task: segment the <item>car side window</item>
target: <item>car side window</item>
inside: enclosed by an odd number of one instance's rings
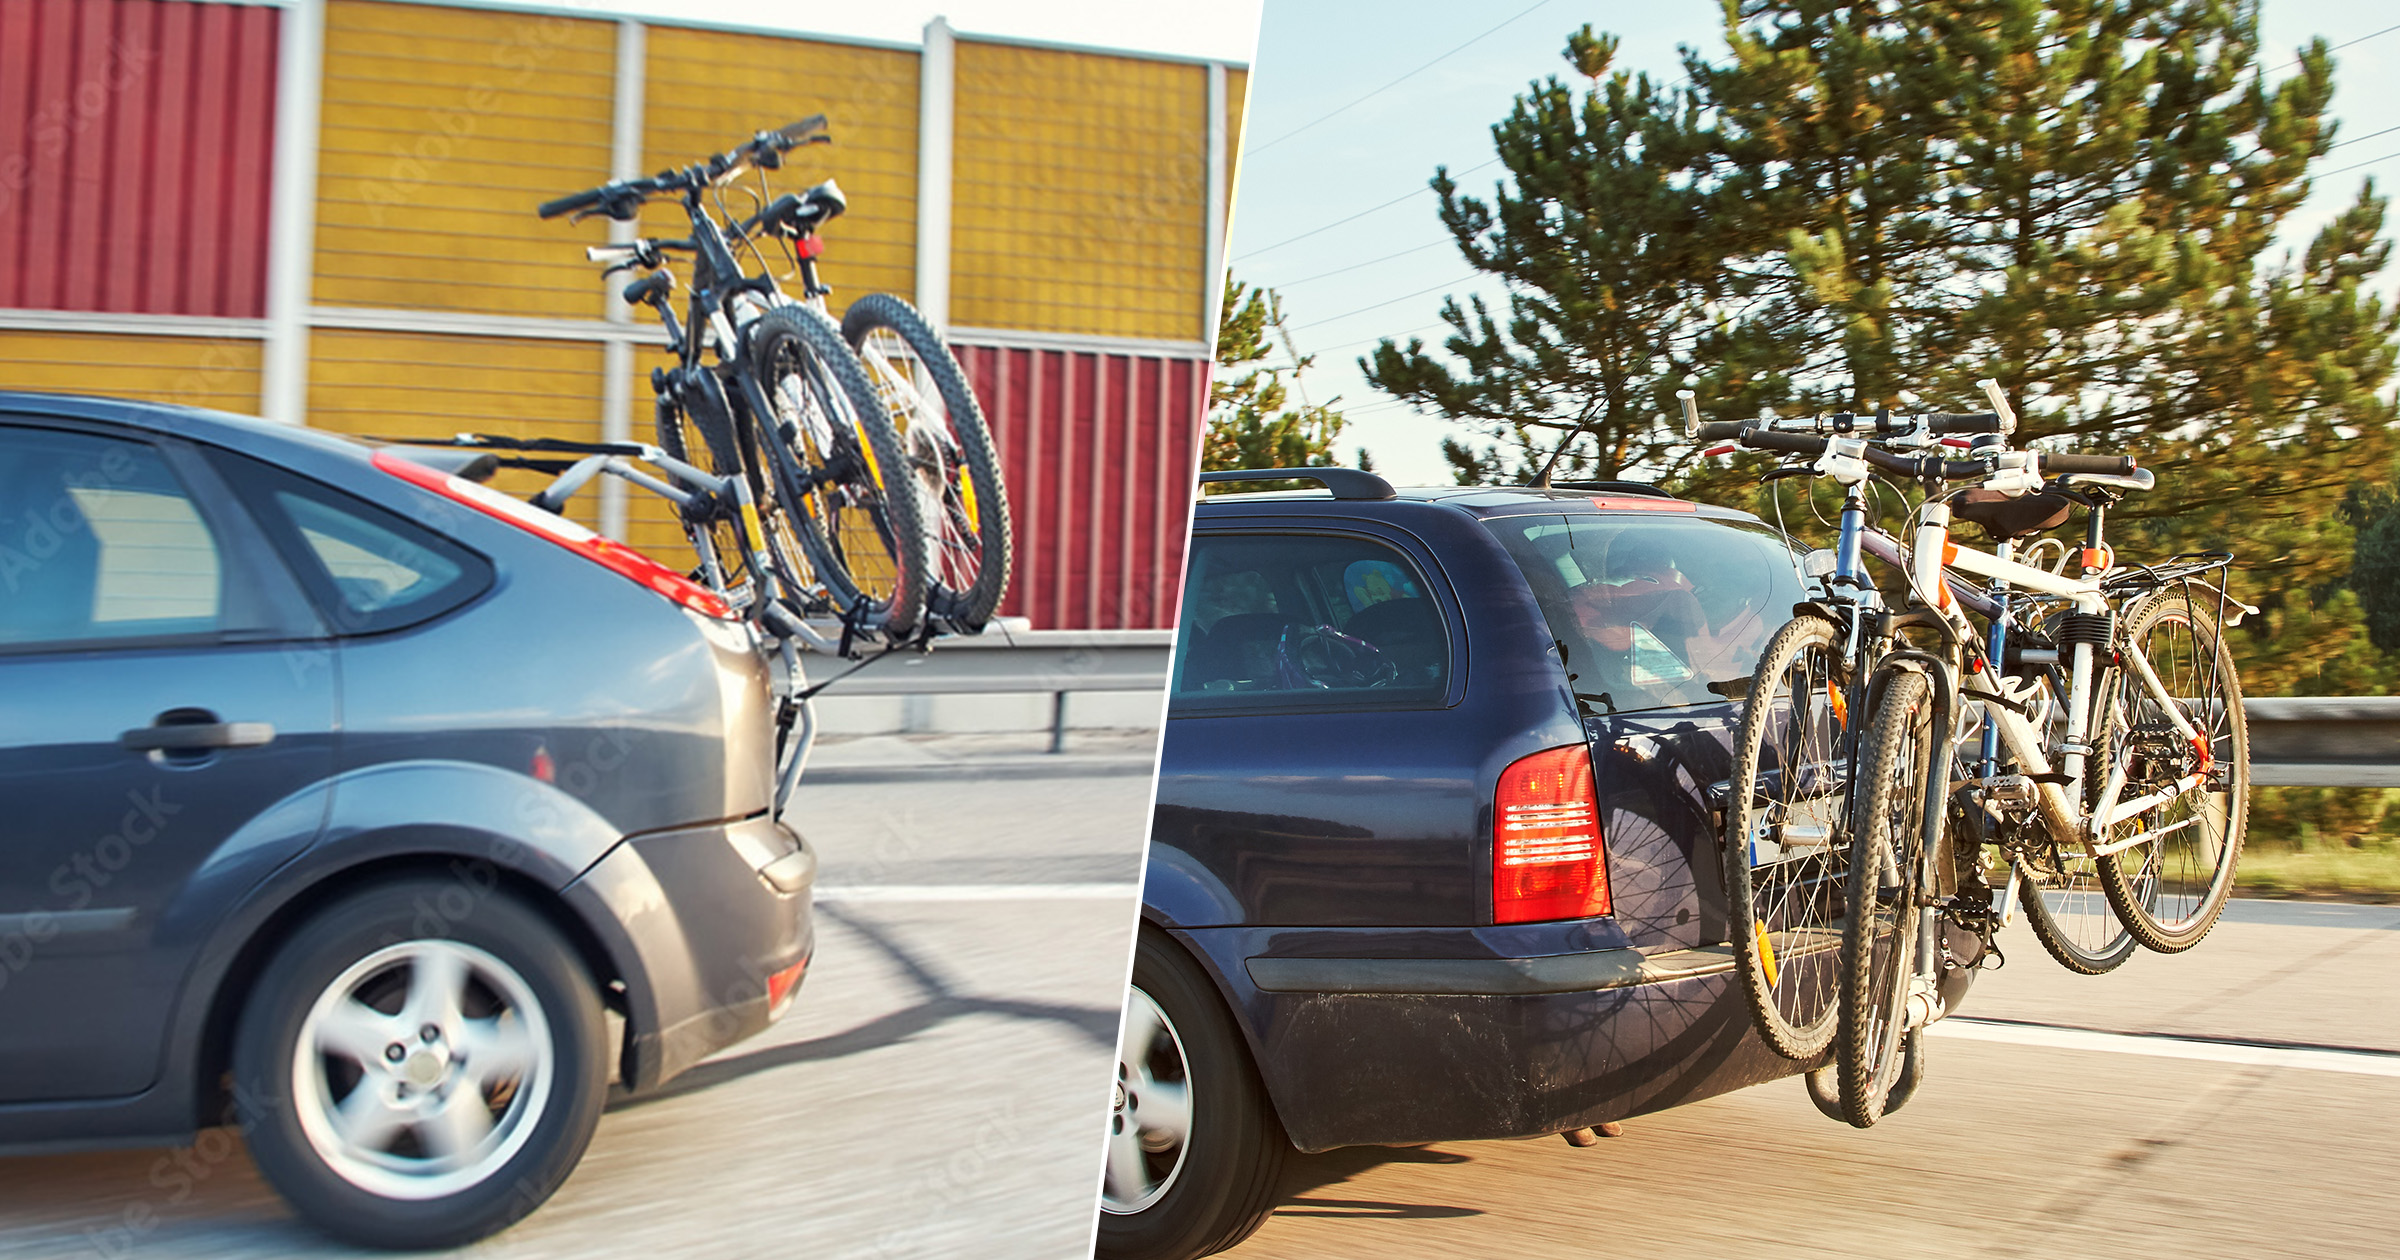
[[[1194,712],[1268,708],[1439,705],[1447,693],[1450,636],[1443,615],[1419,566],[1393,546],[1367,538],[1332,534],[1202,534],[1194,538],[1180,621],[1174,708]]]
[[[229,453],[218,453],[215,462],[242,491],[246,501],[338,634],[378,633],[421,623],[472,600],[490,584],[490,565],[472,551],[401,516],[322,483]]]
[[[61,430],[0,425],[0,649],[214,635],[228,627],[225,550],[192,497],[158,449],[142,443]]]

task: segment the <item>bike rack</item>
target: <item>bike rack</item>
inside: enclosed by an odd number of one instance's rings
[[[712,474],[646,443],[581,441],[546,437],[525,439],[463,432],[446,441],[404,438],[368,438],[387,443],[404,455],[413,453],[451,475],[482,483],[503,467],[555,474],[551,483],[527,501],[536,508],[559,514],[573,495],[602,475],[613,476],[673,503],[682,514],[710,501],[735,504],[745,516],[750,512],[747,486],[735,477]],[[814,697],[853,674],[900,651],[930,651],[934,640],[945,635],[928,632],[909,644],[895,644],[868,655],[856,650],[857,626],[840,621],[817,624],[797,615],[777,597],[753,598],[742,619],[753,627],[758,649],[769,661],[779,704],[791,706],[792,737],[780,747],[773,809],[779,818],[802,777],[820,729]],[[857,662],[828,680],[811,686],[801,652]],[[710,586],[721,596],[729,595],[713,560],[703,565]],[[636,462],[665,470],[684,485],[675,484],[643,470]]]

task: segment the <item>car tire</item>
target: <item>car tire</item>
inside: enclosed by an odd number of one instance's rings
[[[245,1006],[234,1042],[233,1073],[239,1124],[259,1170],[304,1220],[337,1239],[386,1250],[456,1246],[495,1233],[538,1207],[564,1182],[588,1146],[605,1102],[608,1064],[605,1025],[594,982],[575,948],[539,913],[501,890],[454,879],[408,878],[347,895],[314,914],[275,949]]]
[[[1140,936],[1121,1039],[1097,1252],[1105,1260],[1189,1260],[1231,1247],[1257,1230],[1274,1208],[1281,1167],[1291,1147],[1239,1032],[1213,984],[1175,941],[1147,927]],[[1144,1123],[1178,1115],[1174,1101],[1161,1108],[1158,1092],[1179,1087],[1184,1123],[1180,1140],[1166,1147],[1172,1123]]]

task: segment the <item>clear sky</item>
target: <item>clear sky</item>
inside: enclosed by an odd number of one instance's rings
[[[612,15],[661,17],[732,26],[916,44],[926,24],[940,14],[959,32],[1248,63],[1259,22],[1260,0],[876,0],[857,4],[795,3],[790,0],[573,0],[575,7]]]
[[[1487,194],[1497,174],[1488,131],[1532,79],[1571,73],[1558,55],[1567,33],[1587,22],[1622,39],[1617,66],[1679,78],[1679,43],[1722,54],[1717,5],[1709,0],[1655,0],[1641,4],[1583,0],[1502,0],[1478,6],[1419,0],[1267,0],[1255,63],[1229,255],[1236,278],[1281,289],[1299,349],[1319,359],[1302,383],[1309,402],[1339,398],[1352,423],[1341,439],[1344,463],[1362,444],[1396,481],[1447,483],[1438,443],[1451,428],[1377,394],[1353,362],[1381,336],[1419,335],[1438,346],[1442,297],[1482,291],[1495,309],[1506,309],[1499,286],[1475,283],[1435,217],[1436,199],[1424,185],[1437,165],[1447,164],[1464,189]],[[2334,44],[2362,40],[2336,52],[2338,147],[2319,169],[2366,166],[2324,177],[2286,235],[2302,242],[2373,174],[2385,190],[2400,182],[2400,12],[2389,0],[2265,0],[2265,47],[2285,53],[2318,34]]]

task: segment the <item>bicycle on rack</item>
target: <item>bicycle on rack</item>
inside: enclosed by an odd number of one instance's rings
[[[875,635],[897,643],[920,639],[934,630],[926,616],[932,567],[930,511],[921,477],[895,473],[916,467],[911,451],[855,351],[821,308],[787,298],[769,272],[745,276],[733,250],[762,228],[812,241],[815,228],[840,211],[839,193],[781,197],[739,223],[725,210],[721,189],[749,171],[779,168],[790,149],[827,140],[822,114],[769,132],[699,163],[640,179],[614,181],[542,204],[541,217],[600,215],[630,222],[653,196],[673,196],[689,221],[690,237],[676,240],[643,239],[586,248],[607,275],[640,268],[644,273],[620,293],[627,304],[654,308],[666,330],[676,366],[652,371],[658,444],[663,453],[745,481],[751,505],[737,521],[682,518],[704,570],[719,570],[744,599],[786,599],[802,616],[825,610],[841,617],[844,654],[854,638]],[[693,259],[686,318],[676,318],[670,254]]]
[[[1767,481],[1796,476],[1828,476],[1844,488],[1838,547],[1812,567],[1817,596],[1799,607],[1763,651],[1745,696],[1727,797],[1722,856],[1737,972],[1761,1037],[1780,1054],[1799,1061],[1819,1058],[1836,1033],[1842,943],[1847,922],[1850,823],[1861,727],[1850,716],[1869,713],[1867,685],[1892,645],[1891,612],[1865,566],[1871,469],[1862,432],[1907,436],[1912,426],[1882,417],[1837,416],[1781,421],[1766,432],[1824,434],[1817,461],[1774,469]],[[1755,423],[1700,423],[1693,394],[1679,392],[1690,437],[1747,441]],[[1987,415],[1941,415],[1924,421],[1929,433],[1968,432],[1997,421]]]
[[[1858,418],[1835,416],[1822,437],[1751,422],[1702,426],[1687,399],[1687,433],[1758,449],[1810,456],[1850,487],[1828,593],[1846,585],[1861,550],[1898,561],[1909,582],[1910,611],[1877,613],[1873,635],[1862,629],[1871,598],[1851,597],[1849,619],[1796,610],[1823,623],[1793,635],[1814,643],[1829,623],[1846,652],[1847,688],[1826,693],[1862,718],[1802,773],[1755,753],[1727,811],[1727,884],[1760,884],[1757,840],[1786,865],[1794,810],[1796,781],[1813,809],[1797,834],[1814,841],[1816,819],[1847,818],[1851,832],[1839,903],[1831,896],[1833,838],[1821,845],[1806,936],[1784,938],[1822,956],[1838,920],[1836,1099],[1813,1074],[1810,1092],[1831,1113],[1864,1128],[1898,1103],[1922,1071],[1921,1029],[1947,1011],[1944,981],[1954,959],[1944,924],[1990,941],[2022,885],[2037,934],[2060,960],[2123,953],[2113,942],[2066,952],[2050,888],[2064,877],[2063,855],[2080,848],[2127,936],[2157,950],[2189,949],[2221,911],[2239,851],[2249,772],[2238,684],[2221,634],[2230,597],[2205,579],[2230,556],[2178,557],[2164,565],[2117,568],[2100,531],[2108,503],[2151,482],[2128,458],[2005,450],[2015,417],[1995,384],[1984,382],[1993,412],[1873,424],[1894,445],[1927,443],[1942,431],[1982,433],[1967,460],[1898,455],[1851,436]],[[1909,548],[1866,528],[1860,490],[1872,466],[1919,484],[1926,495]],[[2008,557],[2009,542],[2059,525],[2075,501],[2090,506],[2084,576],[2071,579]],[[1745,701],[1743,752],[1755,727],[1809,730],[1770,650]],[[2063,688],[2023,671],[2059,663],[2057,647],[2008,646],[2015,587],[2055,602],[2049,617],[2068,668]],[[1772,1021],[1753,985],[1763,975],[1774,996],[1776,925],[1756,916],[1735,947],[1762,1033]],[[1951,763],[1971,705],[1984,722],[1979,777],[1953,785]],[[1955,517],[1985,527],[2003,549],[1991,555],[1950,542]],[[1997,891],[1982,879],[1981,843],[2000,845],[2010,870]],[[1950,823],[1955,812],[1992,819],[1961,852]],[[1993,581],[1982,593],[1953,580],[1949,569]],[[2027,717],[2037,696],[2051,705],[2041,732]],[[1975,634],[1967,606],[1991,621],[1988,637]],[[1824,1022],[1822,982],[1805,1013]],[[1982,486],[1951,496],[1946,483],[1969,480]],[[2201,608],[2199,589],[2216,594],[2214,614]],[[1938,643],[1916,647],[1910,633],[1930,633]]]
[[[849,304],[840,327],[892,419],[932,508],[932,569],[928,576],[927,613],[938,625],[966,634],[979,633],[998,609],[1010,574],[1013,544],[1008,501],[992,436],[966,375],[943,338],[910,303],[889,293],[870,293]],[[847,198],[830,178],[799,195],[769,199],[764,164],[753,163],[761,212],[735,225],[734,240],[750,247],[764,270],[769,270],[756,242],[761,235],[777,243],[800,284],[800,302],[824,314],[832,289],[820,278],[821,226],[847,209]]]

